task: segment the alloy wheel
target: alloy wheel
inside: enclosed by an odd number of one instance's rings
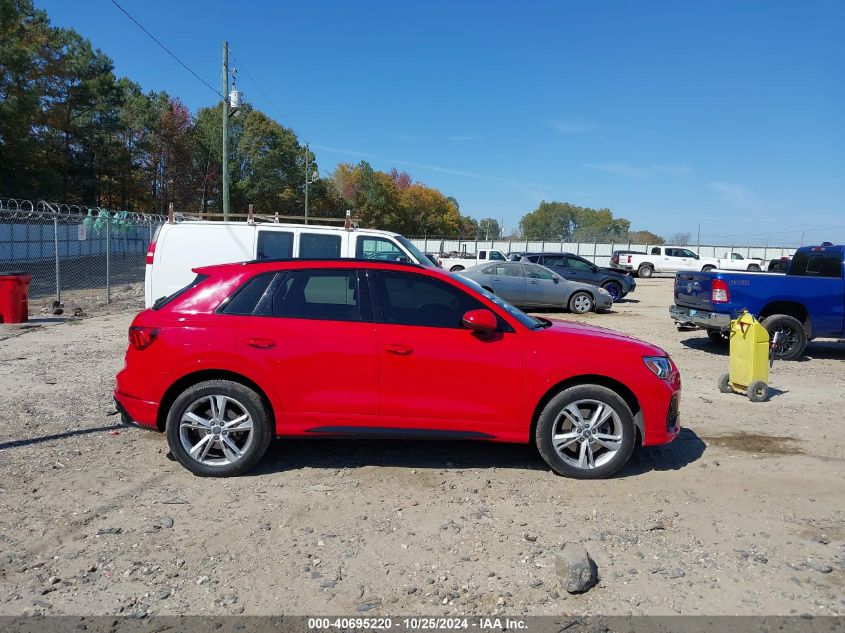
[[[242,458],[253,441],[253,420],[244,405],[234,398],[223,395],[212,395],[199,398],[191,403],[186,409],[179,423],[179,437],[182,446],[191,458],[204,465],[213,467],[234,464]]]
[[[611,406],[598,400],[584,399],[569,403],[560,413],[552,426],[552,445],[560,457],[568,464],[577,468],[587,470],[599,467],[612,460],[622,447],[623,429],[620,417]]]

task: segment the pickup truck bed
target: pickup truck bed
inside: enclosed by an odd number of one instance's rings
[[[674,286],[675,305],[670,308],[670,315],[679,327],[706,329],[712,341],[726,340],[725,333],[729,330],[730,322],[745,308],[763,323],[771,334],[780,333],[779,343],[774,350],[775,357],[787,360],[796,359],[803,355],[807,342],[816,338],[837,338],[845,336],[845,279],[843,275],[843,245],[800,248],[792,261],[786,275],[769,273],[733,273],[722,271],[677,273]]]

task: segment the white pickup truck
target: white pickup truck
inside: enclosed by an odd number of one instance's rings
[[[764,260],[759,258],[744,258],[741,254],[734,252],[725,253],[723,258],[718,258],[718,268],[724,270],[759,272],[765,268]]]
[[[501,251],[493,249],[483,249],[474,254],[465,252],[461,253],[456,256],[442,255],[439,257],[443,269],[453,272],[460,271],[470,267],[490,261],[506,261],[507,257]]]
[[[628,271],[642,278],[649,278],[656,273],[673,273],[683,270],[710,271],[719,267],[719,261],[712,257],[703,257],[686,248],[671,246],[654,246],[648,254],[624,254],[619,256],[619,262],[610,264],[613,268]]]

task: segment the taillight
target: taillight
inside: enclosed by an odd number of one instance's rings
[[[159,335],[159,330],[160,329],[142,326],[131,326],[129,329],[129,340],[131,345],[140,351],[150,346]]]
[[[627,262],[629,265],[632,261],[632,255],[628,255],[627,258]]]
[[[150,242],[146,256],[146,264],[149,265],[153,264],[154,255],[156,247],[156,242]]]
[[[730,299],[730,294],[726,281],[719,279],[714,279],[712,282],[711,303],[727,303]]]

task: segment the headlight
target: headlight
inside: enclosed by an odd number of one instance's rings
[[[668,357],[643,357],[643,360],[646,366],[657,376],[662,379],[667,379],[671,371],[671,364]]]
[[[610,294],[606,289],[602,288],[597,288],[598,292],[601,294],[610,296]]]

